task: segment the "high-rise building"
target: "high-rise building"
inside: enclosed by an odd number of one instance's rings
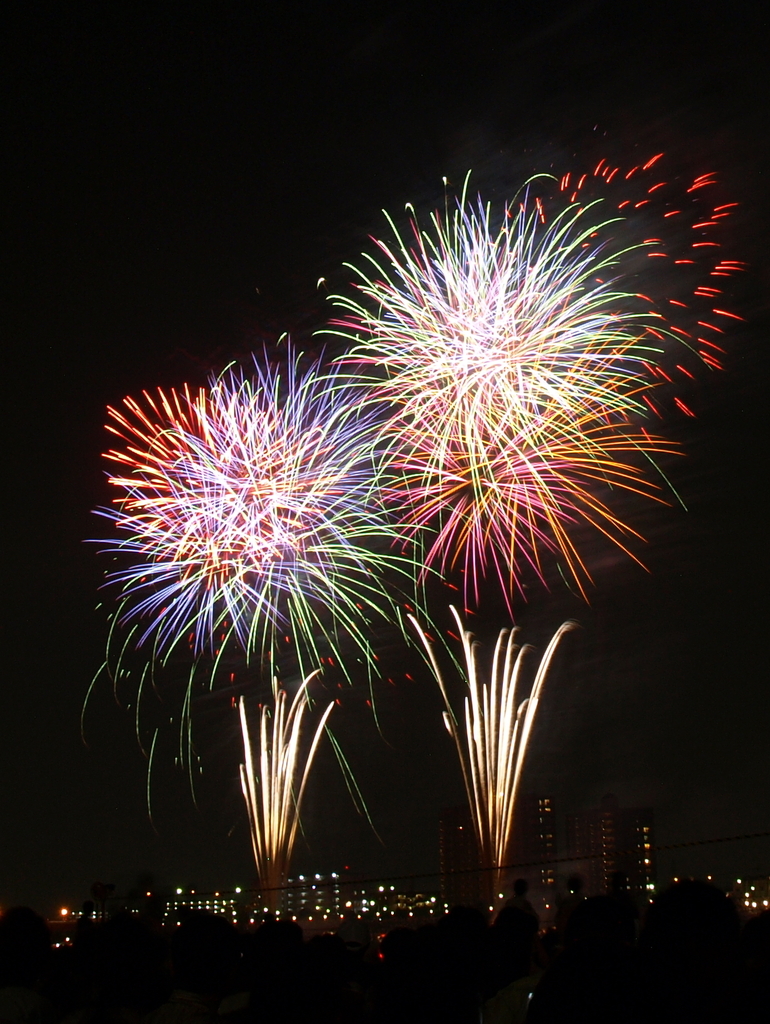
[[[616,797],[610,793],[602,799],[599,807],[578,812],[567,817],[567,838],[568,856],[575,859],[574,871],[584,876],[586,896],[609,892],[614,872],[622,872],[627,876],[629,889],[634,895],[649,894],[654,887],[656,872],[654,849],[654,821],[652,808],[621,808]]]
[[[477,844],[470,811],[467,805],[443,809],[439,819],[439,843],[442,901],[450,906],[461,905],[474,905],[482,899],[481,871]]]
[[[553,800],[548,796],[525,794],[517,797],[511,844],[508,860],[511,865],[509,888],[516,877],[526,877],[533,889],[546,894],[555,884],[555,867],[549,863],[556,855],[556,832]],[[440,841],[440,863],[442,875],[441,895],[443,901],[451,906],[461,904],[471,905],[486,901],[487,886],[481,872],[477,844],[470,811],[467,805],[445,809],[441,814],[439,823]]]
[[[339,916],[344,910],[343,880],[338,872],[327,874],[301,874],[294,878],[289,878],[287,886],[282,894],[280,910],[285,914],[302,918],[325,914]]]
[[[516,801],[511,849],[512,876],[517,877],[526,877],[532,886],[542,889],[551,889],[555,884],[555,865],[547,863],[557,856],[556,824],[552,797],[529,794],[521,794]]]

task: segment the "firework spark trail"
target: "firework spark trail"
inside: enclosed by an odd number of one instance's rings
[[[245,762],[240,766],[242,789],[248,813],[254,858],[263,897],[271,911],[276,911],[280,887],[286,883],[300,819],[299,815],[307,781],[319,743],[334,703],[330,703],[320,717],[308,749],[303,753],[303,719],[308,708],[308,684],[319,672],[314,672],[304,680],[288,708],[286,692],[273,684],[273,707],[264,704],[260,709],[258,742],[255,759],[243,697],[239,703],[240,719]]]
[[[317,361],[303,372],[291,350],[286,372],[256,363],[253,377],[231,368],[204,389],[145,393],[141,402],[126,398],[123,409],[110,409],[110,429],[123,443],[105,456],[122,469],[109,480],[118,493],[112,509],[97,510],[117,526],[117,538],[100,542],[104,551],[118,556],[119,567],[106,578],[121,588],[119,620],[134,629],[133,645],[150,644],[155,655],[165,658],[179,645],[216,656],[230,643],[272,658],[280,644],[291,644],[304,675],[309,657],[318,664],[324,650],[344,668],[339,634],[347,634],[370,664],[369,615],[388,618],[393,610],[382,578],[386,569],[407,576],[412,564],[388,550],[397,536],[377,504],[368,439],[372,435],[373,411],[356,407],[356,397]]]
[[[434,649],[415,617],[409,616],[421,639],[441,693],[445,708],[442,717],[456,747],[474,827],[483,875],[496,893],[502,882],[502,869],[510,861],[516,804],[524,763],[541,693],[554,655],[563,636],[577,626],[573,621],[565,622],[552,637],[540,661],[529,695],[522,699],[522,670],[529,645],[519,648],[515,642],[517,630],[502,630],[497,640],[488,681],[482,681],[477,662],[478,644],[464,628],[457,610],[451,607],[461,636],[465,665],[466,692],[462,717],[455,713]]]
[[[580,172],[570,171],[562,175],[551,200],[562,199],[579,208],[598,199],[621,216],[620,230],[625,239],[635,239],[639,261],[624,268],[625,277],[638,282],[643,300],[659,323],[647,325],[647,335],[661,342],[676,339],[677,345],[665,345],[661,360],[648,366],[649,373],[666,385],[664,393],[679,382],[686,385],[699,365],[721,370],[724,335],[741,318],[726,308],[725,286],[731,277],[747,268],[744,262],[724,257],[725,226],[740,204],[726,201],[714,191],[719,186],[715,173],[704,173],[690,181],[666,169],[660,152],[643,163],[627,168],[604,159]],[[680,412],[692,417],[693,412],[678,394],[672,399]],[[644,399],[653,413],[660,414],[659,401],[647,394]]]
[[[612,485],[656,499],[655,486],[645,478],[642,469],[616,458],[640,450],[671,451],[671,447],[655,439],[614,436],[605,428],[595,428],[585,434],[580,445],[550,436],[544,431],[523,438],[520,443],[493,448],[484,437],[457,437],[457,446],[446,451],[438,467],[427,444],[416,445],[400,459],[402,478],[411,506],[407,510],[410,529],[439,522],[425,556],[426,564],[438,563],[442,571],[456,563],[460,551],[464,560],[467,590],[478,603],[480,582],[491,564],[506,597],[518,583],[514,568],[523,561],[543,576],[542,549],[558,551],[582,592],[589,573],[567,527],[581,520],[592,525],[635,559],[624,538],[640,537],[597,497],[591,484]],[[430,460],[430,473],[424,468]]]
[[[463,195],[452,215],[434,213],[425,232],[412,218],[413,242],[409,248],[391,220],[396,246],[377,241],[387,266],[371,258],[372,276],[354,267],[363,299],[334,297],[349,315],[334,325],[335,332],[356,342],[342,363],[353,364],[364,381],[366,401],[381,402],[390,412],[381,436],[381,483],[408,536],[432,524],[438,531],[424,558],[427,565],[465,565],[467,594],[478,597],[479,582],[491,565],[507,598],[517,584],[520,565],[528,562],[542,578],[541,550],[557,550],[580,590],[591,577],[570,538],[569,525],[588,521],[626,550],[624,539],[633,534],[596,495],[597,485],[655,496],[660,486],[646,475],[653,454],[671,451],[673,446],[636,424],[647,411],[648,393],[659,383],[650,372],[671,332],[636,292],[621,287],[623,261],[645,245],[622,247],[602,243],[601,234],[622,217],[598,218],[598,204],[566,206],[547,223],[542,202],[525,193],[517,206],[508,206],[499,229],[493,224],[489,206],[471,206]]]

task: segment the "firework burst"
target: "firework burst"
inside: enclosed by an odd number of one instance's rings
[[[656,381],[650,372],[668,336],[676,337],[637,292],[622,288],[622,265],[636,247],[609,246],[601,237],[621,216],[602,219],[597,205],[569,204],[548,221],[542,201],[527,190],[518,204],[506,207],[499,226],[483,203],[473,206],[463,196],[453,214],[434,214],[426,231],[413,219],[411,248],[391,222],[397,246],[377,243],[386,261],[371,260],[375,274],[357,271],[362,301],[336,296],[349,315],[334,326],[337,332],[357,342],[344,362],[357,364],[369,387],[369,398],[389,408],[382,434],[381,482],[408,535],[434,527],[424,563],[464,567],[467,590],[477,597],[480,580],[492,566],[507,597],[519,581],[519,568],[528,562],[542,578],[541,551],[556,550],[581,591],[590,575],[571,539],[570,526],[587,521],[626,550],[626,538],[634,534],[597,494],[612,488],[659,496],[659,484],[647,476],[650,454],[670,451],[672,446],[637,424]]]
[[[566,622],[555,633],[542,656],[528,696],[523,698],[522,671],[530,646],[519,647],[515,642],[517,630],[501,630],[497,641],[488,678],[485,682],[479,670],[477,655],[478,645],[464,628],[458,612],[451,607],[462,640],[466,688],[462,715],[456,714],[431,643],[415,618],[410,616],[422,642],[443,698],[445,725],[455,744],[473,822],[481,864],[490,893],[499,891],[503,872],[510,859],[511,841],[515,824],[515,807],[527,750],[542,690],[558,645],[565,634],[577,627],[574,622]]]
[[[345,668],[340,633],[350,638],[366,660],[372,658],[368,637],[370,616],[387,617],[392,609],[382,579],[387,570],[404,573],[410,563],[388,551],[395,536],[377,505],[366,441],[371,431],[371,414],[358,408],[336,378],[315,362],[304,372],[292,352],[284,372],[255,362],[253,376],[230,368],[204,389],[145,393],[141,402],[126,398],[122,409],[110,409],[109,430],[123,442],[105,456],[121,470],[109,479],[117,493],[113,508],[100,510],[116,527],[117,539],[102,543],[104,550],[117,556],[119,566],[107,579],[120,587],[119,621],[131,627],[134,646],[150,643],[154,652],[165,658],[181,644],[199,655],[219,655],[229,643],[272,658],[277,650],[294,651],[304,675],[306,659],[333,658]]]
[[[299,823],[299,815],[307,781],[319,743],[334,703],[330,703],[320,717],[307,750],[303,750],[303,719],[308,708],[308,685],[317,673],[312,673],[303,682],[288,707],[286,692],[273,685],[273,706],[263,705],[260,709],[256,757],[253,751],[244,699],[239,702],[240,719],[245,762],[240,767],[242,789],[248,813],[254,858],[263,898],[272,912],[276,910],[280,889],[286,882]]]

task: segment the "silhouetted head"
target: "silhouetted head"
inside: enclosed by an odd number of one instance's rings
[[[48,928],[43,918],[27,907],[18,907],[7,910],[0,918],[0,985],[18,985],[24,987],[32,986],[43,969],[50,954],[50,938]]]
[[[240,939],[235,928],[223,918],[204,913],[195,912],[190,914],[172,935],[172,962],[176,987],[204,995],[214,996],[223,992],[240,956]]]
[[[524,897],[528,891],[529,886],[527,880],[523,878],[517,878],[514,883],[513,890],[516,897]]]
[[[444,934],[458,937],[468,941],[476,941],[485,934],[487,927],[487,922],[483,912],[475,907],[458,905],[454,907],[438,921],[438,926]]]
[[[276,921],[272,934],[277,945],[286,950],[296,950],[301,949],[304,941],[303,932],[301,926],[292,920],[284,919]]]
[[[748,920],[744,926],[741,938],[741,952],[746,964],[753,968],[763,967],[770,978],[770,909],[760,914]]]
[[[152,930],[145,921],[123,911],[97,925],[93,924],[78,941],[81,969],[102,1006],[129,1007],[141,1013],[146,1013],[168,997],[167,973],[164,969],[168,954],[167,941]]]
[[[339,935],[328,933],[313,935],[306,945],[306,950],[315,961],[325,967],[334,967],[347,962],[347,951],[344,942]]]
[[[538,920],[533,914],[514,907],[505,907],[499,913],[490,930],[490,937],[493,943],[498,946],[502,945],[507,949],[514,949],[521,951],[531,952],[538,930]]]
[[[397,966],[408,961],[412,956],[416,941],[416,931],[405,927],[398,927],[393,929],[383,938],[380,948],[381,955],[386,964]]]
[[[496,991],[515,980],[529,973],[534,946],[538,928],[538,920],[533,914],[518,908],[509,906],[502,909],[489,930],[487,945],[487,983],[490,991]]]
[[[584,900],[574,909],[567,922],[565,930],[565,944],[569,946],[576,943],[595,942],[614,944],[622,944],[625,940],[625,920],[615,900],[609,896],[595,896]]]
[[[508,906],[501,909],[491,927],[496,931],[511,935],[524,935],[534,938],[538,928],[538,920],[533,914],[515,907]]]
[[[657,897],[648,911],[642,935],[642,945],[654,954],[670,963],[718,962],[736,948],[739,934],[739,920],[735,907],[722,891],[710,884],[699,880],[684,880],[673,885]]]

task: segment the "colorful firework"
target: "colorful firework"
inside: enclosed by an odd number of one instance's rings
[[[345,664],[340,636],[346,634],[366,661],[370,659],[369,616],[387,617],[392,610],[383,579],[388,570],[405,574],[411,563],[388,550],[395,536],[377,504],[367,440],[372,431],[372,413],[356,407],[349,393],[316,361],[304,372],[290,349],[286,372],[256,363],[252,377],[230,368],[203,389],[145,393],[141,402],[126,398],[123,410],[110,408],[110,429],[124,444],[105,455],[124,472],[109,479],[118,492],[113,508],[99,511],[117,527],[117,539],[102,542],[104,550],[118,556],[119,566],[107,578],[121,588],[118,620],[131,628],[132,646],[151,645],[154,655],[165,659],[177,646],[218,657],[229,644],[273,659],[277,651],[294,652],[304,675],[308,658]]]
[[[575,196],[550,219],[535,187],[557,187],[553,178],[534,178],[516,206],[507,206],[498,228],[488,206],[468,204],[464,193],[452,215],[434,213],[426,231],[412,218],[413,241],[410,248],[390,220],[397,246],[378,241],[386,266],[370,258],[374,275],[356,269],[363,301],[336,296],[349,317],[336,323],[336,332],[357,342],[344,361],[361,367],[373,400],[385,402],[390,414],[382,433],[382,483],[408,535],[434,528],[424,563],[464,567],[466,591],[478,599],[479,582],[492,567],[507,598],[519,584],[521,564],[528,563],[543,578],[542,550],[558,551],[566,573],[582,590],[591,576],[571,538],[574,525],[589,522],[625,550],[628,537],[635,535],[599,496],[602,488],[628,490],[660,498],[660,485],[648,476],[652,455],[672,451],[672,446],[637,423],[651,405],[650,393],[662,380],[654,374],[665,345],[682,338],[638,290],[636,264],[659,240],[622,241],[622,213],[601,218],[599,202],[579,205]]]
[[[281,887],[286,884],[299,822],[299,815],[307,781],[319,743],[334,703],[330,703],[320,716],[308,749],[303,752],[303,719],[308,708],[308,684],[318,673],[314,672],[304,680],[287,709],[287,692],[273,685],[273,707],[264,704],[260,709],[258,746],[256,759],[253,752],[244,699],[240,699],[239,706],[244,755],[244,762],[240,767],[241,783],[248,813],[254,858],[262,896],[269,910],[276,911]]]
[[[551,198],[580,206],[600,198],[608,209],[619,213],[618,234],[635,240],[637,260],[627,261],[623,268],[624,279],[639,286],[641,298],[659,322],[646,324],[647,335],[659,342],[675,340],[677,345],[664,345],[661,359],[648,365],[649,374],[663,384],[663,395],[690,381],[698,364],[721,370],[724,335],[734,321],[743,319],[724,307],[730,303],[723,290],[728,279],[747,268],[744,262],[726,258],[723,247],[725,225],[739,205],[718,194],[719,183],[714,173],[702,174],[691,180],[675,172],[662,170],[662,152],[628,169],[605,159],[582,172],[567,172],[558,179]],[[672,400],[681,412],[691,417],[694,413],[677,393]],[[643,397],[653,413],[659,414],[658,401],[649,393]]]
[[[528,745],[535,719],[541,693],[554,655],[563,636],[577,626],[573,621],[565,622],[552,637],[540,661],[529,695],[523,698],[522,672],[529,646],[519,648],[515,642],[517,630],[501,630],[496,644],[488,681],[481,681],[477,660],[478,644],[464,628],[458,612],[451,607],[462,641],[467,689],[462,717],[455,713],[433,647],[416,619],[410,616],[423,644],[444,701],[443,719],[456,747],[474,827],[485,883],[491,893],[499,891],[505,867],[509,864],[517,798]]]

